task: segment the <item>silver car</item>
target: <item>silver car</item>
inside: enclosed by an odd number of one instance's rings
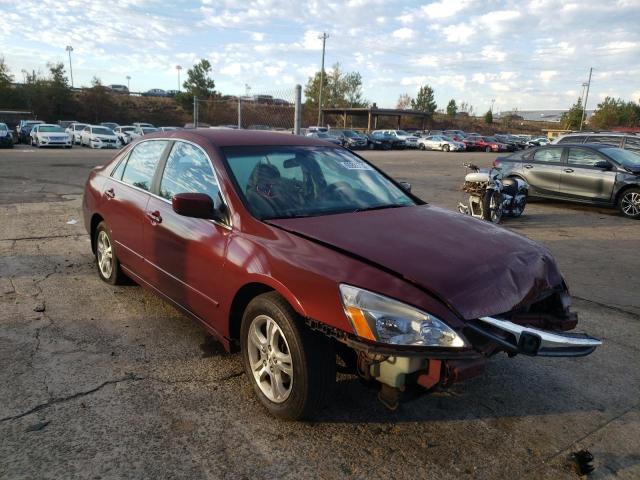
[[[418,148],[422,150],[430,149],[431,150],[439,150],[447,152],[454,151],[463,151],[467,149],[463,142],[458,142],[448,137],[441,135],[431,135],[417,140]]]

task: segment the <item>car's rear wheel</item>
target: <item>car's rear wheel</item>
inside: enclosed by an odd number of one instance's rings
[[[116,285],[126,283],[127,278],[121,270],[119,261],[114,250],[111,236],[105,222],[101,222],[96,229],[95,236],[95,255],[98,268],[98,273],[101,279],[109,284]]]
[[[619,199],[618,203],[618,207],[621,213],[626,217],[636,219],[640,219],[640,188],[633,187],[623,192]]]
[[[418,144],[418,147],[419,149],[424,151],[426,148],[424,144],[423,143],[419,143],[421,144]]]
[[[450,150],[450,146],[447,144],[445,144],[442,146],[442,150],[445,152],[449,152]]]
[[[247,307],[244,313],[241,326],[241,345],[244,368],[248,378],[259,400],[273,416],[295,420],[309,417],[323,405],[335,381],[335,355],[329,338],[307,328],[290,305],[277,292],[270,292],[254,298]]]

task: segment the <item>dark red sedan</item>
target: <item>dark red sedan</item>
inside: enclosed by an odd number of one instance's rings
[[[276,133],[211,130],[201,129],[148,135],[123,150],[107,165],[95,168],[88,178],[83,202],[85,221],[101,279],[114,285],[128,278],[153,291],[200,323],[229,350],[240,348],[248,378],[261,402],[275,416],[297,419],[311,415],[330,394],[337,365],[380,385],[380,400],[393,409],[407,386],[416,385],[428,390],[481,374],[487,357],[499,351],[529,355],[574,356],[590,354],[601,342],[582,334],[563,333],[577,326],[566,284],[549,252],[534,242],[496,226],[426,204],[380,170],[352,152],[318,139]]]

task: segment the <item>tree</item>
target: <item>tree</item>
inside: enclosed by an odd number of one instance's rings
[[[322,101],[323,107],[366,107],[370,103],[363,97],[362,88],[362,80],[361,75],[357,72],[352,72],[346,73],[342,71],[339,64],[335,64],[330,71],[326,71],[323,76],[322,89]],[[321,72],[316,72],[313,77],[309,77],[304,89],[305,101],[305,106],[312,111],[317,111],[320,88],[321,76]]]
[[[562,114],[561,119],[561,123],[564,129],[573,130],[578,130],[581,124],[584,110],[581,98],[579,98],[572,106],[569,111]]]
[[[4,89],[10,87],[13,80],[13,76],[10,71],[9,68],[5,62],[4,57],[0,57],[0,89]]]
[[[85,118],[89,118],[93,123],[98,123],[112,117],[115,109],[112,95],[108,92],[107,88],[103,86],[101,80],[94,76],[91,82],[92,87],[83,91],[82,96],[81,105],[86,109]]]
[[[65,72],[64,63],[59,63],[53,64],[49,63],[48,66],[50,73],[46,88],[49,99],[49,110],[48,115],[60,119],[72,111],[71,105],[72,99],[72,93]]]
[[[458,110],[459,112],[467,114],[469,116],[473,116],[474,110],[473,106],[468,103],[465,101],[462,101]]]
[[[455,117],[457,113],[458,109],[458,108],[454,99],[451,99],[448,104],[447,107],[447,115],[451,117]]]
[[[396,106],[396,109],[402,110],[409,109],[411,105],[412,98],[407,94],[409,93],[404,93],[399,96]]]
[[[608,129],[615,126],[635,127],[640,125],[640,105],[632,101],[626,102],[619,98],[615,99],[611,97],[606,97],[597,107],[589,122],[594,128],[601,129]]]
[[[493,122],[493,114],[491,110],[489,110],[485,113],[484,118],[485,123],[490,124],[494,123]]]
[[[182,83],[186,94],[190,97],[197,97],[203,99],[209,98],[215,95],[215,82],[210,76],[212,68],[210,62],[205,59],[201,59],[199,63],[195,64],[192,68],[187,71],[187,79]]]
[[[424,85],[419,89],[415,99],[414,98],[411,102],[412,109],[427,113],[432,114],[436,111],[437,107],[434,97],[434,92],[432,88],[428,85]]]

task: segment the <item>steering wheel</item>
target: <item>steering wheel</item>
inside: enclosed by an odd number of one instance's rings
[[[343,181],[339,181],[326,186],[323,192],[323,195],[332,196],[348,196],[353,194],[353,187],[347,182]]]

